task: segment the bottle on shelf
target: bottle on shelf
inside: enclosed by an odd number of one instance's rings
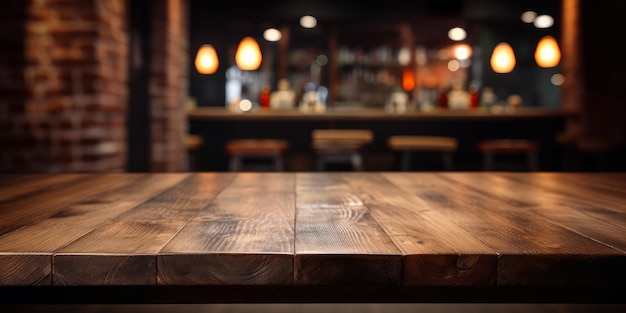
[[[270,86],[266,84],[262,87],[261,92],[259,96],[259,100],[260,106],[263,109],[269,109],[270,105],[270,100],[271,90]]]

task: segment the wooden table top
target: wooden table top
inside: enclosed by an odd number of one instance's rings
[[[46,302],[73,301],[76,292],[83,293],[79,301],[164,302],[307,302],[330,301],[390,302],[489,301],[507,302],[546,301],[623,301],[621,290],[626,284],[626,173],[511,173],[499,172],[453,173],[373,173],[141,173],[0,175],[0,301],[5,302],[30,302],[37,298],[33,292]],[[130,299],[128,288],[136,292]]]

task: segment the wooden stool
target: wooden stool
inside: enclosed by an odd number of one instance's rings
[[[420,136],[398,135],[396,136],[388,137],[387,143],[390,149],[400,153],[400,170],[407,171],[411,169],[411,157],[413,152],[418,151],[433,151],[442,153],[442,162],[445,169],[450,171],[452,168],[452,153],[456,151],[458,147],[458,143],[455,138],[438,136]]]
[[[285,167],[284,164],[283,156],[289,145],[286,140],[262,139],[239,139],[228,141],[225,148],[230,157],[229,164],[229,171],[237,172],[244,169],[244,163],[252,159],[258,160],[269,159],[272,164],[268,167],[258,167],[257,170],[264,171],[283,171]]]
[[[186,140],[186,146],[188,162],[187,166],[189,171],[195,171],[199,169],[198,159],[198,153],[199,149],[203,146],[204,142],[203,137],[199,135],[187,135]]]
[[[327,163],[349,163],[355,171],[363,171],[363,159],[361,153],[362,148],[373,141],[373,132],[369,130],[357,129],[317,129],[312,131],[312,146],[316,153],[316,167],[318,171],[325,171]]]
[[[483,170],[488,171],[493,170],[494,166],[495,156],[497,154],[526,154],[526,164],[529,171],[538,171],[538,158],[539,144],[535,141],[520,139],[495,139],[493,140],[489,140],[481,141],[478,145],[478,149],[483,156]]]

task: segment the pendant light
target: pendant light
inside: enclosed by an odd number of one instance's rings
[[[490,60],[490,64],[494,72],[499,73],[508,73],[512,71],[516,65],[516,61],[514,53],[512,48],[507,42],[502,42],[497,45],[494,49]]]
[[[240,42],[236,51],[235,58],[236,63],[238,67],[242,70],[254,70],[258,69],[261,63],[262,59],[260,48],[257,42],[254,38],[250,37],[244,37]]]
[[[203,44],[198,50],[195,59],[195,66],[198,73],[203,74],[213,74],[217,71],[219,64],[219,60],[216,51],[212,45],[208,44]]]
[[[560,62],[561,54],[558,44],[554,37],[550,36],[544,36],[539,42],[536,48],[534,56],[536,62],[538,66],[546,68],[553,67],[557,66]]]

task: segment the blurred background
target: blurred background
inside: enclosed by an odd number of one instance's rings
[[[563,122],[546,134],[556,147],[544,168],[548,170],[624,170],[624,139],[626,132],[626,105],[623,98],[625,67],[622,57],[626,42],[620,19],[626,7],[624,1],[548,0],[505,1],[491,0],[388,0],[366,5],[359,1],[288,1],[272,0],[252,2],[189,0],[11,0],[0,3],[0,17],[4,26],[0,32],[0,173],[110,172],[173,172],[190,170],[187,135],[201,132],[204,145],[199,157],[205,163],[196,170],[225,171],[223,155],[214,160],[206,156],[226,139],[222,129],[207,122],[195,125],[188,119],[189,111],[204,107],[228,108],[231,103],[246,96],[256,106],[264,106],[263,93],[278,91],[282,80],[299,103],[309,87],[323,95],[326,109],[382,109],[391,93],[399,90],[406,94],[410,108],[418,111],[433,108],[454,109],[450,92],[476,93],[479,108],[521,100],[514,105],[562,112]],[[595,143],[594,149],[608,155],[598,166],[561,167],[565,143],[580,148],[575,142]],[[251,36],[262,55],[260,63],[247,70],[235,60],[241,40]],[[556,64],[540,65],[535,57],[538,44],[545,36],[554,38],[561,55]],[[513,53],[514,66],[510,69],[493,64],[498,44],[506,42]],[[286,134],[291,129],[277,122],[271,128]],[[211,50],[199,65],[202,48],[210,45]],[[212,70],[206,61],[218,65]]]

